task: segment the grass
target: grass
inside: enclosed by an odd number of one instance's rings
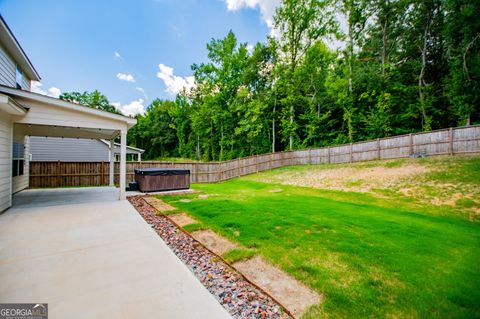
[[[452,208],[441,214],[436,213],[437,206],[412,204],[412,199],[396,197],[390,199],[372,194],[317,189],[260,182],[245,177],[221,183],[193,185],[195,189],[214,195],[206,199],[198,199],[193,195],[188,196],[192,201],[187,203],[179,202],[184,196],[170,196],[161,198],[196,218],[203,227],[208,227],[249,249],[234,251],[224,257],[230,261],[246,258],[251,254],[257,253],[325,296],[324,303],[313,308],[306,314],[306,318],[324,316],[335,318],[395,317],[470,318],[480,317],[480,223],[469,221]],[[471,178],[451,172],[439,175],[450,182],[457,178],[464,181]],[[471,206],[472,202],[464,201],[458,207]]]
[[[190,163],[195,162],[203,162],[201,161],[188,158],[174,157],[158,157],[153,160],[157,161],[172,162],[179,162],[183,163],[188,162]]]
[[[231,264],[236,262],[239,261],[251,258],[255,255],[255,251],[252,249],[239,248],[235,248],[222,255],[222,258]]]
[[[196,231],[198,231],[207,229],[209,228],[204,225],[199,223],[193,223],[195,224],[190,224],[183,226],[183,229],[190,233]]]
[[[340,164],[309,165],[284,167],[244,177],[247,180],[272,183],[302,185],[302,181],[316,174],[321,174],[316,187],[322,189],[329,189],[363,193],[378,198],[388,199],[388,205],[401,205],[410,209],[429,210],[429,214],[452,215],[472,220],[480,221],[480,156],[457,156],[455,157],[431,157],[419,159],[403,159]],[[366,177],[356,178],[351,176],[343,170],[352,169],[356,172],[364,169],[383,168],[386,173],[392,170],[419,166],[425,168],[425,173],[404,177],[397,177],[393,176],[382,180],[378,175],[373,178]],[[323,174],[325,172],[334,174]]]

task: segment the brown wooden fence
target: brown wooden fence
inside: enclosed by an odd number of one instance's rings
[[[134,170],[138,168],[159,167],[181,168],[191,170],[191,183],[201,183],[216,182],[269,169],[292,165],[357,162],[379,159],[386,159],[405,158],[414,154],[437,155],[451,155],[475,153],[480,153],[480,125],[465,127],[460,127],[398,136],[329,147],[271,153],[247,157],[228,161],[203,163],[189,162],[184,163],[155,161],[127,162],[127,181],[134,180]],[[109,173],[109,162],[43,162],[31,161],[30,166],[30,188],[78,186],[97,186],[108,185]],[[115,183],[118,184],[119,174],[119,163],[115,163]]]

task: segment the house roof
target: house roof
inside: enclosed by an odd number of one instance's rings
[[[8,52],[13,58],[15,61],[28,76],[32,80],[36,81],[40,81],[41,78],[16,38],[3,18],[0,13],[0,41],[5,47]]]
[[[89,114],[108,119],[122,122],[126,123],[129,128],[135,125],[137,121],[136,119],[129,117],[100,110],[87,106],[70,102],[40,94],[32,92],[0,85],[0,93],[8,95],[12,97],[18,97],[30,100],[48,104],[53,106]],[[24,108],[28,110],[29,106],[23,105]]]

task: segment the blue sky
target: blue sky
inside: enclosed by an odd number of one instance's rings
[[[240,42],[254,43],[265,40],[270,31],[271,17],[279,0],[138,0],[134,1],[68,0],[0,0],[0,11],[41,76],[42,84],[33,88],[38,92],[55,96],[60,92],[73,91],[90,91],[97,89],[106,95],[110,101],[127,113],[139,112],[155,98],[173,99],[178,88],[191,83],[191,64],[203,62],[207,59],[206,43],[213,38],[223,38],[229,30],[233,30]]]

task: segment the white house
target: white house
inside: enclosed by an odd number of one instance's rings
[[[89,139],[82,139],[32,136],[29,143],[30,149],[30,161],[52,161],[75,162],[110,162],[110,144],[107,140]],[[132,161],[141,161],[141,156],[145,150],[134,147],[126,146],[127,160]],[[115,142],[114,155],[115,162],[120,160],[120,144]]]
[[[10,207],[12,203],[12,194],[29,187],[29,136],[41,136],[73,138],[102,139],[109,141],[111,154],[110,158],[111,164],[114,160],[115,138],[120,136],[120,180],[119,199],[125,199],[126,173],[126,135],[129,128],[136,124],[135,119],[94,109],[89,107],[34,93],[30,91],[30,81],[40,81],[39,75],[2,17],[0,15],[0,212]],[[113,165],[110,165],[110,185],[113,185]]]

